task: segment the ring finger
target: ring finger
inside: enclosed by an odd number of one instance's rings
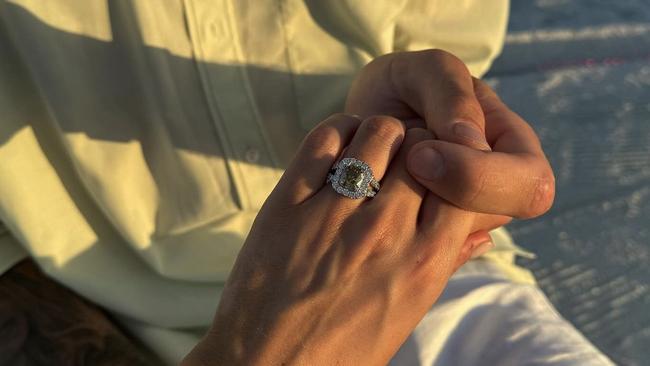
[[[372,172],[375,180],[380,181],[383,177],[389,164],[397,152],[403,140],[405,132],[405,128],[401,121],[389,116],[373,116],[364,120],[359,127],[355,135],[341,158],[353,158],[360,160],[368,165]],[[346,197],[338,193],[328,184],[321,195],[334,202],[349,207],[356,207],[364,200]],[[340,181],[336,182],[342,185],[352,185],[357,182],[350,181],[351,176],[346,177],[342,176]],[[359,187],[363,190],[367,187]]]

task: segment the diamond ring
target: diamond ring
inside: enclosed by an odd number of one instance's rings
[[[366,197],[374,197],[380,188],[380,185],[374,177],[371,168],[363,161],[353,158],[344,158],[333,166],[327,178],[327,183],[331,183],[334,190],[341,195],[354,199],[358,199]]]

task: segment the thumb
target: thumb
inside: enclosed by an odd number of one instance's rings
[[[407,165],[408,170],[417,181],[439,197],[465,210],[482,213],[527,218],[537,216],[548,210],[552,189],[549,179],[543,174],[544,170],[538,167],[539,163],[535,156],[526,154],[512,154],[481,151],[465,146],[438,140],[428,140],[415,145],[410,149]]]

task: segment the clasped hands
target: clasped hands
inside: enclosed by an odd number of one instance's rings
[[[439,296],[454,271],[490,241],[487,232],[510,221],[512,217],[529,218],[547,212],[554,198],[554,177],[535,132],[525,121],[509,109],[487,85],[471,76],[462,61],[442,50],[390,54],[377,58],[363,69],[349,92],[345,113],[329,117],[308,134],[294,159],[261,210],[222,292],[220,303],[210,331],[184,360],[185,365],[323,365],[385,365]],[[339,195],[325,183],[330,169],[341,157],[353,157],[368,163],[383,186],[375,198],[355,200]]]

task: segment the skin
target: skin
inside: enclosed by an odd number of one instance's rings
[[[441,50],[426,50],[415,52],[401,52],[384,55],[370,62],[360,73],[349,91],[345,111],[362,117],[377,114],[390,115],[405,121],[407,127],[423,127],[433,132],[436,139],[423,142],[412,149],[409,160],[408,170],[418,182],[440,197],[466,210],[479,213],[467,244],[469,253],[481,243],[490,241],[488,231],[510,222],[513,217],[527,219],[542,215],[552,206],[555,193],[555,179],[550,165],[532,128],[519,116],[508,108],[486,84],[472,76],[463,62],[452,54]],[[416,169],[417,153],[424,147],[434,148],[442,157],[444,168],[441,175],[435,179],[426,179],[436,168]]]
[[[472,237],[485,237],[486,231],[516,217],[534,217],[549,209],[554,195],[554,177],[534,132],[521,118],[508,109],[486,85],[470,76],[454,57],[436,50],[416,53],[386,55],[366,66],[350,91],[346,110],[362,117],[378,111],[409,120],[407,124],[388,116],[372,116],[361,122],[347,115],[336,115],[321,123],[305,140],[294,161],[259,214],[227,282],[211,329],[185,360],[183,365],[253,365],[386,364],[443,290],[451,275],[474,249]],[[340,155],[365,160],[384,184],[375,199],[354,201],[336,194],[329,186],[323,186],[328,171]],[[434,149],[442,158],[442,169],[437,167],[435,176],[417,161],[421,149]]]
[[[478,151],[461,145],[439,140],[432,140],[423,142],[414,147],[409,155],[409,170],[420,184],[459,207],[476,212],[486,213],[480,217],[479,224],[485,224],[493,220],[499,223],[499,215],[526,219],[536,217],[548,211],[552,205],[555,192],[555,179],[551,168],[544,154],[540,142],[532,128],[518,115],[509,109],[491,89],[482,81],[474,78],[474,88],[486,120],[485,128],[487,141],[491,147],[491,151]],[[414,162],[420,149],[434,149],[443,156],[443,169],[441,175],[435,179],[424,178],[416,170]]]
[[[474,214],[456,207],[427,192],[407,171],[408,152],[415,144],[433,138],[428,130],[417,128],[406,130],[400,121],[388,116],[374,116],[362,121],[346,115],[335,115],[322,123],[306,138],[296,157],[258,215],[224,290],[211,331],[190,355],[184,364],[225,365],[310,365],[329,364],[352,365],[379,365],[387,362],[440,294],[455,268],[456,261],[473,224]],[[329,170],[345,148],[344,157],[355,157],[367,162],[378,179],[384,179],[382,188],[373,200],[353,200],[339,195],[323,183]]]
[[[382,363],[389,358],[438,295],[450,274],[469,259],[481,244],[490,241],[487,230],[502,225],[514,217],[532,217],[543,213],[553,201],[553,176],[533,131],[523,120],[507,108],[489,88],[472,78],[460,60],[440,50],[384,55],[363,69],[349,93],[346,112],[366,117],[382,113],[401,118],[405,123],[386,117],[374,118],[367,136],[381,136],[373,144],[384,147],[384,162],[373,162],[375,173],[387,168],[391,156],[400,148],[395,169],[393,200],[375,198],[372,205],[346,203],[326,192],[315,198],[323,187],[324,175],[346,141],[338,126],[312,132],[294,162],[293,174],[285,174],[283,181],[268,201],[237,262],[211,331],[188,357],[185,364],[326,363],[348,364],[363,355],[363,364]],[[0,306],[4,317],[0,355],[19,364],[47,364],[48,360],[78,360],[78,364],[148,364],[146,359],[97,307],[47,278],[29,262],[20,263],[0,277]],[[431,181],[417,170],[417,151],[428,146],[443,154],[445,174]],[[457,121],[467,122],[487,139],[472,139],[453,133]],[[337,116],[348,129],[356,131],[361,121],[347,116]],[[392,186],[383,181],[382,196]],[[398,208],[391,202],[409,202]],[[260,350],[248,356],[244,349]],[[401,194],[409,199],[394,199]],[[428,128],[408,130],[415,126]]]

